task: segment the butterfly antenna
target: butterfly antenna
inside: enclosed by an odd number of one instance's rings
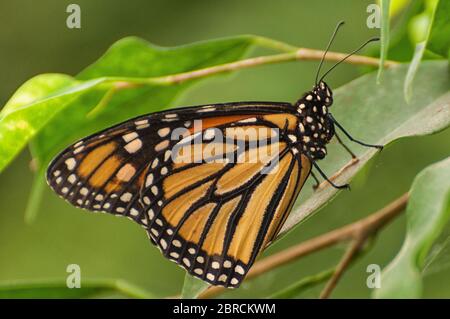
[[[317,87],[318,81],[318,77],[322,66],[326,55],[340,27],[345,23],[344,21],[340,21],[335,28],[335,29],[331,37],[324,53],[318,67],[316,74],[315,80],[315,84]]]
[[[362,49],[368,44],[375,41],[379,41],[380,39],[379,37],[375,37],[368,40],[350,53],[342,59],[336,63],[320,78],[319,82],[323,80],[325,77],[327,75],[336,67],[343,62],[348,58],[358,52]]]

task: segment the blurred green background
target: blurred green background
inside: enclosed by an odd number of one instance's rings
[[[324,49],[334,27],[339,20],[347,21],[332,50],[347,52],[378,32],[365,27],[367,5],[373,2],[356,0],[334,1],[251,0],[206,1],[158,0],[108,1],[17,0],[0,2],[0,104],[4,104],[22,83],[36,74],[53,72],[75,74],[94,61],[116,40],[133,34],[160,46],[172,46],[219,37],[250,33],[269,37],[304,47]],[[157,249],[150,244],[144,231],[129,221],[111,216],[86,213],[67,204],[46,188],[37,221],[30,225],[24,223],[24,214],[32,180],[32,173],[29,168],[30,156],[27,150],[0,176],[0,281],[59,279],[65,282],[67,265],[75,263],[81,266],[82,279],[115,278],[124,279],[161,297],[177,295],[182,286],[185,271],[162,257]],[[368,215],[407,191],[415,175],[424,167],[447,156],[450,129],[432,136],[405,139],[388,147],[371,162],[370,168],[357,177],[350,192],[343,192],[328,206],[267,250],[264,254],[269,254]],[[262,67],[238,72],[232,76],[220,77],[198,84],[177,100],[176,106],[243,100],[293,101],[312,86],[317,62],[296,62]],[[333,297],[350,298],[367,298],[372,293],[366,286],[366,267],[370,264],[386,265],[397,252],[403,240],[405,228],[404,218],[400,217],[381,232],[371,250],[354,264],[333,293]],[[346,247],[342,246],[328,249],[281,268],[224,295],[228,297],[265,297],[303,277],[335,265]],[[450,279],[450,269],[427,277],[425,281],[425,297],[450,297],[450,286],[441,284],[445,278]],[[329,76],[328,83],[335,88],[358,76],[362,71],[355,66],[343,65]],[[82,29],[68,29],[65,24],[67,4],[76,2],[81,8]],[[320,286],[308,292],[304,297],[317,297]]]

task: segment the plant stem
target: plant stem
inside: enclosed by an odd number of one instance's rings
[[[350,245],[339,263],[336,268],[332,276],[321,293],[319,297],[321,299],[327,299],[333,290],[336,286],[339,280],[342,276],[344,272],[350,264],[353,258],[359,251],[365,241],[361,238],[362,239],[355,239]]]
[[[142,81],[148,84],[163,85],[169,85],[181,83],[186,81],[204,77],[216,74],[248,68],[261,65],[300,60],[320,60],[322,57],[324,52],[321,50],[317,50],[304,48],[300,48],[291,52],[257,57],[245,59],[234,62],[218,65],[193,71],[185,72],[167,76],[150,78],[144,80]],[[363,65],[376,66],[379,64],[379,60],[375,58],[357,55],[353,55],[344,62],[357,65]],[[343,53],[328,52],[325,58],[326,61],[340,61],[347,55]],[[391,67],[399,63],[392,61],[385,61],[385,67]]]
[[[117,91],[130,88],[139,86],[139,85],[132,82],[117,81],[113,81],[112,84],[98,103],[86,116],[91,119],[96,117],[104,111]]]
[[[250,280],[276,268],[294,261],[313,252],[326,248],[338,243],[349,240],[363,240],[365,241],[404,210],[408,201],[409,195],[410,194],[406,193],[401,196],[380,210],[368,216],[353,223],[314,238],[289,248],[258,261],[251,269],[247,275],[246,280]],[[220,286],[212,286],[202,293],[198,298],[211,298],[225,291],[227,289]],[[349,264],[346,262],[343,266],[340,272],[342,274]]]

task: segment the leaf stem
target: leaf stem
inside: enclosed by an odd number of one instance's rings
[[[319,299],[327,299],[335,287],[345,271],[349,266],[351,262],[355,255],[359,252],[365,241],[363,238],[359,238],[352,241],[351,245],[347,249],[344,255],[337,266],[330,279],[327,283],[325,287],[320,294]]]
[[[205,68],[197,70],[159,77],[148,78],[143,80],[144,83],[158,85],[169,85],[181,83],[186,81],[221,73],[233,71],[257,66],[262,65],[300,60],[320,60],[322,57],[324,52],[321,50],[317,50],[305,48],[299,48],[294,51],[278,54],[254,57],[233,62]],[[376,66],[379,64],[379,60],[375,58],[358,55],[353,55],[344,61],[349,64]],[[335,52],[328,52],[325,58],[326,61],[341,61],[347,54]],[[392,61],[385,61],[385,67],[391,67],[399,63]]]
[[[134,83],[121,81],[115,81],[117,82],[113,82],[113,84],[106,92],[95,107],[86,115],[86,117],[91,119],[97,117],[107,106],[116,92],[120,90],[138,86]]]
[[[285,299],[294,297],[294,295],[298,295],[303,292],[312,287],[328,280],[333,274],[336,269],[332,268],[327,270],[326,270],[312,276],[304,278],[298,282],[291,285],[276,293],[269,296],[269,299]]]

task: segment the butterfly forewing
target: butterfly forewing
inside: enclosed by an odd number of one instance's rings
[[[285,103],[251,102],[240,102],[179,109],[157,113],[133,119],[82,140],[62,152],[50,165],[47,177],[50,186],[61,196],[76,206],[95,211],[103,211],[119,215],[128,216],[146,228],[150,238],[161,250],[165,256],[183,266],[188,272],[213,284],[235,287],[239,285],[260,251],[277,234],[309,172],[311,167],[309,160],[300,154],[293,138],[298,132],[298,120],[291,104]]]

